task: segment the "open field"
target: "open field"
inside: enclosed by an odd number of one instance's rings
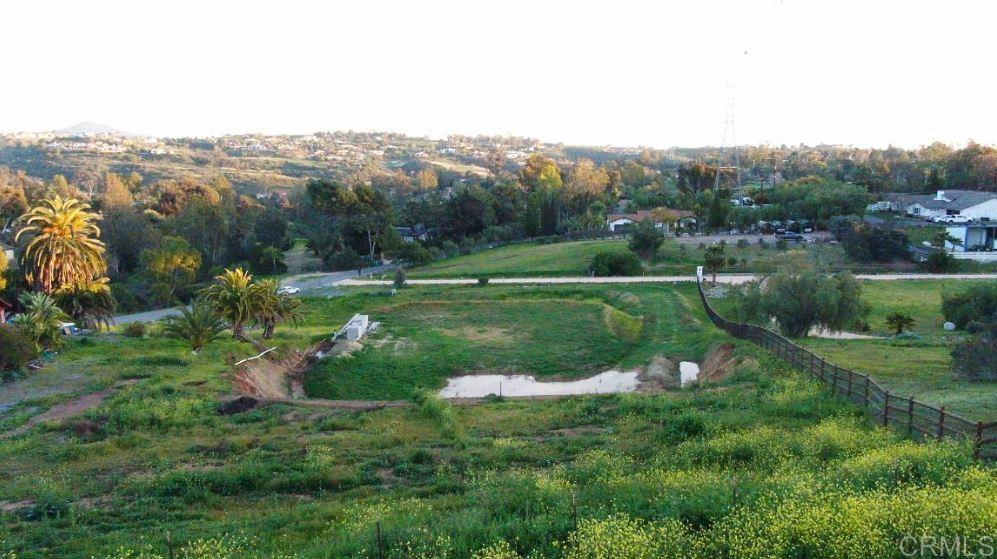
[[[594,255],[600,252],[623,252],[628,250],[628,242],[624,240],[594,240],[554,243],[517,243],[438,261],[411,270],[410,278],[471,278],[480,276],[501,277],[573,276],[586,275],[589,262]],[[774,236],[766,235],[764,245],[757,242],[758,236],[752,236],[746,246],[739,247],[733,242],[728,243],[726,249],[729,270],[746,273],[764,273],[772,271],[789,258],[803,258],[821,266],[836,269],[846,268],[861,271],[914,271],[914,263],[896,263],[889,266],[871,266],[853,262],[846,256],[840,245],[824,243],[806,244],[789,244],[786,250],[776,248]],[[644,262],[645,273],[661,275],[691,274],[703,263],[706,244],[696,237],[676,239],[668,236],[658,253]]]
[[[871,307],[867,320],[872,334],[884,338],[869,340],[840,340],[809,338],[798,341],[836,364],[872,375],[888,389],[902,396],[914,395],[926,403],[946,406],[949,411],[977,420],[992,420],[997,417],[997,384],[961,381],[953,375],[951,367],[951,350],[954,343],[964,338],[966,333],[943,331],[944,318],[941,311],[942,293],[965,290],[973,280],[910,280],[906,281],[863,281],[863,298]],[[892,311],[908,314],[916,320],[910,331],[917,336],[896,340],[884,320]],[[730,312],[731,300],[715,300],[714,304],[723,315]]]
[[[623,252],[628,250],[626,241],[618,240],[597,240],[547,244],[533,243],[511,244],[473,254],[438,261],[412,270],[409,277],[446,277],[450,278],[487,276],[498,277],[585,275],[588,263],[595,254],[602,251]]]
[[[0,414],[5,431],[58,403],[104,388],[114,392],[101,405],[79,417],[41,425],[0,445],[0,557],[233,558],[266,557],[464,558],[490,548],[482,557],[602,557],[592,552],[610,544],[614,557],[848,557],[857,537],[873,557],[896,557],[903,536],[930,531],[976,537],[997,531],[997,483],[992,473],[972,464],[968,447],[956,443],[916,445],[870,427],[850,407],[753,346],[732,340],[707,324],[690,285],[677,286],[614,286],[407,288],[392,298],[375,289],[338,299],[305,299],[306,323],[300,330],[279,330],[280,344],[300,346],[324,336],[361,308],[384,322],[379,340],[407,337],[428,345],[408,348],[431,365],[436,351],[459,351],[444,338],[459,320],[474,323],[453,335],[477,350],[459,357],[469,363],[515,361],[545,374],[572,375],[563,363],[547,362],[530,347],[547,343],[541,328],[525,325],[533,340],[519,348],[505,345],[498,331],[510,322],[555,323],[560,315],[579,322],[581,334],[558,329],[580,370],[643,364],[655,353],[698,361],[716,342],[732,342],[737,365],[728,378],[684,391],[532,401],[501,401],[458,407],[431,398],[411,407],[361,412],[275,404],[226,417],[214,412],[218,398],[229,393],[224,357],[254,354],[248,346],[224,339],[193,356],[177,341],[100,336],[73,343],[50,367],[17,384],[0,386],[0,403],[29,385],[57,389],[44,396],[22,398]],[[645,320],[637,341],[613,340],[598,310],[607,304]],[[385,344],[365,349],[353,359],[364,367],[363,354],[390,363]],[[419,320],[429,309],[440,311],[419,333]],[[411,377],[411,384],[439,382],[439,376]],[[363,388],[342,370],[344,387]],[[400,394],[405,383],[400,379],[385,389]]]

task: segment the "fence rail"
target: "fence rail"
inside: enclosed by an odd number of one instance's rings
[[[697,275],[697,284],[701,302],[712,323],[732,336],[750,341],[769,350],[792,366],[800,369],[828,385],[835,393],[864,408],[878,424],[896,429],[915,439],[969,438],[974,442],[974,457],[979,460],[997,461],[997,422],[974,422],[947,411],[944,406],[937,407],[918,401],[912,396],[906,397],[890,392],[866,374],[838,366],[771,330],[760,326],[730,321],[718,314],[709,303],[702,285],[701,269]]]

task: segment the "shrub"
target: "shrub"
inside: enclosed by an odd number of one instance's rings
[[[488,285],[489,281],[489,277],[480,277],[477,279],[477,283],[479,287],[483,287]]]
[[[600,252],[593,257],[589,267],[590,272],[599,277],[618,276],[631,276],[640,275],[642,271],[642,266],[639,257],[632,252],[623,253],[605,252]]]
[[[429,249],[421,243],[417,242],[405,243],[400,250],[398,255],[399,259],[412,266],[416,266],[428,263],[434,258]]]
[[[742,238],[737,241],[736,245],[738,249],[744,249],[748,248],[749,244],[749,240]],[[762,239],[759,240],[763,241]]]
[[[906,234],[900,231],[888,228],[868,226],[857,223],[852,223],[841,228],[836,236],[841,242],[846,253],[853,259],[860,262],[883,261],[906,258],[908,254],[908,238]]]
[[[137,321],[124,325],[122,329],[122,334],[127,337],[134,338],[143,338],[147,333],[147,326],[145,322]]]
[[[997,282],[976,283],[968,289],[960,293],[942,294],[942,311],[946,320],[955,323],[958,328],[965,328],[969,322],[987,322],[997,319]]]
[[[416,406],[419,413],[425,417],[434,421],[446,435],[451,436],[457,434],[457,419],[453,406],[433,391],[426,389],[420,389],[413,392],[411,400]]]
[[[955,346],[952,351],[953,363],[956,374],[968,380],[981,381],[997,381],[997,322],[979,326],[976,336]]]
[[[396,268],[393,281],[395,287],[399,289],[403,288],[406,283],[406,274],[403,268],[399,267],[400,268]]]
[[[0,325],[0,378],[4,381],[13,380],[35,355],[35,346],[33,340],[19,328]]]
[[[664,235],[655,225],[653,221],[649,219],[645,219],[637,224],[632,230],[629,246],[630,250],[641,254],[650,255],[655,254],[664,242]]]
[[[799,270],[790,266],[786,266],[764,281],[746,286],[738,302],[737,315],[746,320],[763,320],[768,317],[775,318],[784,334],[791,337],[805,337],[812,327],[818,325],[833,330],[841,330],[861,319],[868,313],[868,307],[861,299],[861,286],[850,273],[844,272],[830,276],[812,269]]]
[[[885,321],[887,325],[894,329],[896,335],[901,335],[905,329],[909,329],[915,322],[911,316],[903,313],[893,312],[886,317]]]
[[[939,250],[931,253],[924,262],[920,263],[920,268],[925,271],[932,273],[947,273],[959,271],[959,262],[952,256],[943,250]]]

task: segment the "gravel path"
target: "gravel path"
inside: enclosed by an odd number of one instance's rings
[[[604,284],[696,282],[696,275],[668,275],[664,276],[589,277],[585,276],[576,277],[490,278],[489,284],[533,285],[538,284]],[[937,280],[954,279],[963,280],[986,279],[990,280],[997,279],[997,273],[979,274],[924,274],[910,273],[908,274],[856,274],[856,278],[864,280],[881,281],[914,280]],[[413,285],[469,285],[478,283],[476,278],[458,279],[410,279],[405,283]],[[383,280],[372,280],[344,279],[334,284],[340,286],[377,286],[392,285],[393,281]],[[733,284],[741,284],[755,279],[759,276],[744,274],[718,274],[717,279],[718,283]]]

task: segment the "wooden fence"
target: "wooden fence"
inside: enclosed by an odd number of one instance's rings
[[[997,460],[997,422],[974,422],[945,410],[945,406],[935,407],[916,400],[913,396],[905,397],[886,390],[868,375],[838,366],[773,331],[760,326],[730,321],[719,315],[708,302],[702,283],[702,274],[700,269],[697,283],[701,300],[708,316],[715,325],[732,336],[748,340],[769,350],[792,366],[801,369],[828,385],[837,394],[864,408],[878,424],[891,427],[916,439],[971,438],[974,443],[974,454],[977,460]]]

